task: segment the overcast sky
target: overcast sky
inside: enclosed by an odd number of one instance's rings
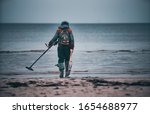
[[[150,24],[150,0],[0,0],[0,22],[7,23],[7,22],[11,23],[15,22],[16,23],[59,23],[64,20],[66,20],[72,23],[133,23],[131,22],[138,23],[149,22]]]

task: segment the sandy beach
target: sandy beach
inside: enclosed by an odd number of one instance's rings
[[[0,96],[3,97],[54,97],[150,97],[150,78],[148,77],[119,77],[108,77],[104,78],[96,77],[86,77],[82,78],[62,78],[64,79],[56,78],[1,78],[0,83]]]

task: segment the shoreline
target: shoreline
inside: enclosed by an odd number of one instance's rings
[[[90,77],[70,78],[61,78],[63,79],[57,78],[46,78],[48,77],[42,78],[1,78],[0,83],[0,97],[150,97],[150,77],[120,77],[116,76],[118,77]]]
[[[71,74],[70,78],[84,78],[89,77],[94,78],[98,77],[96,78],[137,78],[135,77],[140,78],[140,77],[143,78],[150,78],[150,75],[148,74],[137,74],[139,75],[135,74],[122,74],[118,73],[120,74],[115,73],[117,74],[101,73],[103,74],[99,73],[95,73],[86,71],[72,71]],[[34,72],[36,73],[31,72],[25,73],[26,72],[20,73],[10,73],[2,75],[0,75],[0,79],[9,79],[20,78],[18,79],[23,78],[59,78],[59,71],[51,71],[46,73],[44,72],[45,73]]]

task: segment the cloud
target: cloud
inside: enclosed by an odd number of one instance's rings
[[[111,22],[109,23],[118,22],[150,22],[150,0],[99,0],[1,0],[1,9],[0,16],[1,14],[0,21],[3,22],[27,22],[44,23],[55,22],[59,22],[63,20],[69,20],[67,21],[78,23],[78,22],[83,23],[83,22],[96,23],[104,23]]]

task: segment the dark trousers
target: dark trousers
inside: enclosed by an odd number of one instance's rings
[[[60,64],[60,68],[58,69],[63,70],[64,70],[64,66],[62,66],[65,61],[66,72],[68,69],[69,62],[70,56],[70,47],[65,45],[59,45],[58,48],[58,64]]]

